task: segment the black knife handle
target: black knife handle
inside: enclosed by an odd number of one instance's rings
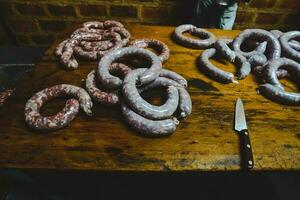
[[[241,130],[239,136],[240,134],[240,140],[241,158],[242,166],[243,168],[252,169],[254,165],[254,163],[252,151],[252,147],[250,141],[249,134],[248,130]]]

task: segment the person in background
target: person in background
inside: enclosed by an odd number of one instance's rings
[[[238,3],[248,3],[252,0],[196,0],[195,6],[194,7],[194,11],[193,24],[198,27],[207,28],[215,28],[220,29],[231,30],[233,26],[235,20],[238,7]]]

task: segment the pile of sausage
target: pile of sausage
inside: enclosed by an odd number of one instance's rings
[[[84,23],[81,27],[74,31],[69,38],[61,42],[57,47],[55,51],[55,54],[60,57],[60,61],[63,66],[68,69],[72,70],[78,68],[78,63],[77,58],[86,60],[90,61],[94,61],[98,60],[106,54],[111,51],[115,49],[120,48],[124,46],[129,42],[130,34],[124,27],[121,23],[116,21],[110,20],[104,21],[93,21]]]
[[[211,63],[209,59],[216,57],[224,59],[235,64],[238,68],[237,79],[244,79],[252,72],[261,78],[266,83],[258,87],[259,93],[272,100],[283,104],[294,105],[300,105],[300,94],[296,93],[286,92],[278,80],[288,76],[300,86],[300,31],[292,31],[284,33],[278,30],[267,31],[260,29],[247,29],[243,31],[234,39],[218,39],[211,33],[206,30],[188,24],[184,24],[177,27],[174,32],[174,39],[180,44],[187,47],[199,49],[205,49],[201,56],[197,59],[199,68],[208,76],[214,80],[223,83],[239,83],[233,74],[220,69]],[[201,39],[195,39],[185,36],[184,33],[189,33]],[[241,47],[246,45],[251,51],[243,51]]]
[[[86,80],[86,89],[95,102],[105,105],[113,105],[120,104],[122,112],[126,122],[134,129],[138,132],[144,135],[157,137],[171,135],[176,129],[176,127],[179,123],[178,119],[184,119],[191,113],[192,107],[191,98],[186,90],[187,82],[183,77],[174,72],[162,68],[162,63],[168,59],[169,55],[169,49],[165,44],[157,40],[149,39],[133,41],[129,47],[117,49],[104,56],[100,61],[97,69],[90,72]],[[165,90],[167,94],[167,98],[163,105],[157,106],[147,102],[140,94],[154,88],[161,88]],[[117,61],[125,57],[129,57],[138,59],[144,62],[146,61],[150,62],[149,68],[138,68],[133,70],[128,66]],[[153,48],[160,52],[158,56],[154,53],[144,48],[147,47]],[[113,73],[119,72],[123,78],[117,77]]]
[[[170,70],[162,69],[162,65],[169,57],[169,48],[163,42],[153,39],[140,39],[131,42],[129,46],[111,50],[101,57],[100,61],[98,66],[88,74],[85,80],[85,89],[73,85],[63,84],[47,88],[37,93],[28,100],[25,106],[25,122],[34,129],[41,131],[50,131],[59,129],[69,125],[81,108],[88,116],[92,116],[92,108],[94,104],[109,105],[119,105],[126,122],[135,130],[140,133],[147,136],[157,137],[170,135],[175,131],[180,119],[185,119],[191,114],[192,108],[192,104],[190,96],[186,89],[187,85],[187,81],[180,75]],[[69,96],[64,108],[58,113],[52,116],[42,116],[40,112],[41,107],[50,100],[60,96]],[[167,97],[163,104],[158,106],[147,102],[140,94],[154,88],[158,88],[166,91]],[[139,66],[143,66],[143,63],[150,63],[149,68],[138,68],[134,69],[128,64],[123,63],[122,60],[131,59],[137,60]],[[156,54],[145,48],[153,48],[159,55]],[[81,34],[79,29],[72,34]]]

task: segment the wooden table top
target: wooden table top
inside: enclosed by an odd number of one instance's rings
[[[169,46],[171,53],[169,60],[162,67],[175,71],[185,77],[189,83],[188,90],[192,98],[193,106],[193,112],[186,121],[181,122],[176,131],[172,136],[164,138],[146,138],[137,134],[129,128],[123,120],[119,107],[108,107],[96,105],[93,109],[94,115],[90,119],[81,112],[71,123],[69,127],[50,133],[42,134],[32,130],[25,125],[23,115],[24,105],[31,96],[42,89],[56,84],[67,83],[82,86],[82,81],[91,70],[97,66],[97,62],[89,63],[80,62],[80,67],[73,71],[66,71],[59,64],[53,53],[54,48],[62,39],[67,37],[76,27],[71,27],[51,46],[33,72],[27,75],[14,94],[0,109],[0,167],[28,169],[52,169],[130,171],[175,171],[194,170],[211,171],[240,170],[239,143],[238,137],[233,130],[233,125],[235,101],[239,97],[243,99],[253,149],[255,166],[253,170],[283,170],[300,169],[300,107],[286,106],[269,101],[256,92],[258,82],[252,74],[237,84],[221,84],[206,77],[197,69],[196,60],[202,51],[182,47],[173,42],[170,37],[175,27],[157,26],[131,25],[126,26],[132,35],[132,39],[143,38],[153,38],[161,40]],[[54,114],[62,108],[65,101],[61,100],[55,100],[46,105],[43,112]],[[240,31],[231,31],[211,30],[217,37],[232,38]],[[219,64],[221,68],[234,72],[234,66],[227,62]],[[283,80],[282,82],[290,91],[296,87],[288,81]]]

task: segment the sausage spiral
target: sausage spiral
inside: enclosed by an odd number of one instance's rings
[[[231,62],[234,62],[236,55],[236,54],[233,50],[232,51],[228,45],[233,41],[227,40],[227,41],[223,39],[218,39],[214,45],[215,48],[220,55],[222,57]]]
[[[55,54],[60,57],[61,64],[68,69],[74,69],[78,67],[78,63],[76,59],[77,58],[83,59],[91,61],[95,61],[99,59],[109,52],[121,47],[125,46],[129,42],[130,34],[124,27],[120,22],[115,21],[111,20],[105,21],[93,21],[84,23],[81,28],[74,31],[71,35],[69,39],[65,40],[58,45],[55,51]]]
[[[178,90],[179,98],[179,102],[177,110],[179,114],[179,116],[176,116],[177,118],[184,119],[188,117],[188,115],[190,115],[192,111],[192,105],[191,98],[189,94],[185,88],[181,86],[183,86],[179,80],[179,82],[175,80],[169,79],[168,77],[164,76],[163,75],[163,74],[167,74],[169,70],[161,70],[164,71],[168,71],[166,72],[161,73],[160,77],[158,78],[154,81],[147,85],[140,88],[139,87],[139,91],[140,93],[146,90],[151,89],[156,87],[160,87],[162,86],[166,87],[175,86]]]
[[[241,46],[244,41],[250,38],[267,41],[267,45],[270,46],[270,50],[271,50],[268,56],[268,60],[276,59],[280,58],[281,54],[281,47],[279,42],[277,38],[271,33],[265,30],[259,29],[246,29],[237,36],[233,41],[233,48],[235,52],[240,54],[246,57],[249,57],[257,53],[257,49],[256,51],[246,52],[241,51]],[[263,43],[263,44],[260,51],[264,50],[264,46],[266,43]]]
[[[122,84],[122,80],[119,78],[110,74],[109,71],[109,67],[112,63],[125,56],[133,55],[140,56],[144,57],[145,58],[151,62],[151,65],[149,69],[145,70],[143,74],[142,74],[138,77],[138,81],[140,85],[146,84],[152,81],[159,76],[159,73],[162,67],[162,65],[160,61],[156,55],[150,51],[145,49],[133,47],[124,47],[126,48],[117,49],[104,56],[100,61],[97,70],[97,75],[100,82],[104,87],[108,88],[115,89],[119,88]]]
[[[128,124],[137,131],[145,135],[155,137],[166,136],[172,134],[176,130],[176,126],[180,123],[176,118],[185,118],[192,113],[192,102],[189,93],[185,90],[186,83],[180,75],[176,76],[169,70],[162,69],[160,75],[153,82],[143,85],[140,87],[136,88],[136,82],[138,75],[143,73],[147,68],[140,68],[132,71],[125,77],[122,91],[124,100],[121,105],[123,114]],[[139,93],[158,87],[164,87],[168,92],[168,98],[162,106],[154,106],[143,100]]]
[[[279,88],[268,83],[264,84],[259,86],[259,93],[273,101],[283,104],[290,105],[300,105],[300,94],[298,93],[287,92]]]
[[[294,50],[299,51],[300,51],[300,42],[296,40],[291,40],[289,41],[288,42],[289,46],[293,48]],[[271,30],[270,32],[277,38],[279,39],[283,34],[284,36],[284,33],[282,31],[278,30]]]
[[[216,39],[214,35],[204,29],[198,28],[190,24],[184,24],[177,27],[176,28],[174,33],[174,37],[178,42],[184,46],[198,49],[207,48],[211,46],[215,43]],[[185,35],[182,34],[187,32],[198,37],[203,38],[203,37],[206,39],[195,39],[184,36]]]
[[[112,105],[119,104],[120,102],[120,98],[119,91],[117,90],[107,90],[103,91],[103,90],[98,88],[97,85],[97,79],[95,70],[92,70],[88,75],[85,83],[86,89],[94,101],[95,101],[101,104],[108,105]],[[131,70],[129,67],[121,63],[113,63],[109,68],[110,73],[119,72],[124,76],[130,72]]]
[[[283,68],[288,71],[290,75],[294,78],[298,85],[300,84],[300,64],[294,61],[287,58],[279,58],[281,59],[274,60],[271,62],[269,62],[265,68],[265,78],[267,83],[260,86],[259,87],[259,93],[274,101],[284,104],[293,105],[300,105],[300,95],[299,93],[295,93],[289,92],[284,91],[284,88],[278,80],[276,72],[277,72],[279,68]]]
[[[274,60],[270,62],[266,65],[264,73],[265,75],[265,81],[279,88],[284,89],[284,88],[280,82],[279,81],[276,72],[277,72],[279,68],[287,70],[294,78],[294,80],[298,81],[299,84],[300,82],[300,64],[290,59],[286,58],[279,58],[281,59]]]
[[[179,97],[177,88],[173,86],[167,86],[166,91],[167,89],[167,94],[168,98],[164,104],[160,106],[156,106],[149,103],[141,97],[136,85],[137,78],[147,70],[148,69],[142,68],[138,69],[136,69],[130,72],[125,78],[123,84],[122,90],[125,101],[135,112],[149,119],[165,119],[170,117],[176,110],[178,105]]]
[[[198,57],[198,65],[200,69],[201,70],[205,72],[208,76],[215,80],[219,82],[226,83],[238,83],[235,79],[233,74],[222,70],[213,65],[209,60],[211,57],[215,56],[217,52],[215,48],[209,48],[211,49],[206,49],[202,54],[202,55]]]
[[[47,131],[56,130],[64,127],[68,125],[74,119],[78,112],[80,107],[88,116],[92,116],[92,111],[91,111],[93,104],[91,99],[87,92],[83,89],[79,87],[65,84],[57,85],[45,89],[37,93],[28,100],[26,104],[24,113],[25,117],[25,122],[31,127],[37,130],[43,131]],[[40,110],[43,105],[52,99],[61,96],[65,96],[65,95],[74,97],[77,99],[71,99],[67,100],[65,107],[58,113],[56,115],[45,117],[40,114]]]
[[[146,136],[154,137],[158,137],[167,136],[173,133],[176,129],[176,127],[179,123],[179,121],[175,118],[160,120],[151,120],[141,116],[136,113],[131,109],[124,103],[121,103],[121,107],[123,115],[127,123],[134,129],[138,132]]]
[[[159,53],[159,55],[158,56],[162,63],[166,62],[167,61],[169,57],[170,51],[167,45],[164,43],[158,40],[154,39],[136,39],[138,40],[134,40],[131,44],[132,46],[140,48],[153,48],[153,49],[158,51]]]
[[[296,38],[300,38],[300,31],[291,31],[286,33],[284,33],[279,39],[282,47],[283,53],[284,51],[285,56],[298,62],[300,62],[300,51],[295,50],[292,46],[291,48],[289,41]]]

